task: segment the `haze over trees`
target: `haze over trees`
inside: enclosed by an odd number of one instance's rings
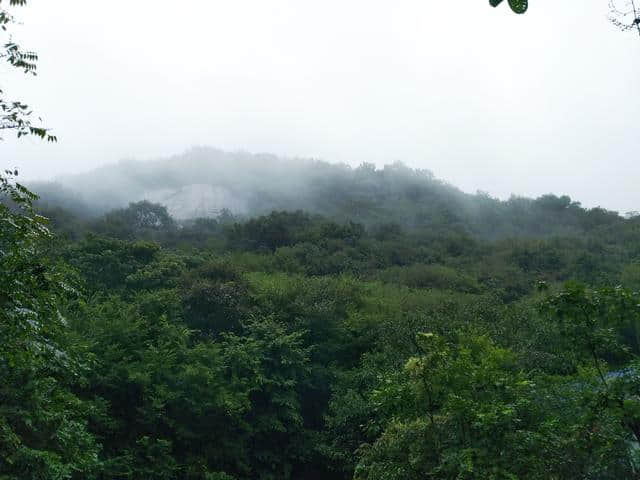
[[[102,213],[91,208],[91,197],[66,196],[87,201],[83,209],[52,194],[35,207],[51,219],[55,237],[49,237],[25,190],[5,182],[4,190],[21,209],[4,210],[14,229],[3,228],[3,307],[2,472],[5,477],[155,479],[354,478],[358,479],[485,478],[633,478],[637,473],[639,330],[639,219],[600,209],[585,209],[567,197],[515,198],[503,203],[484,194],[467,195],[428,174],[397,165],[380,170],[365,165],[357,169],[303,161],[291,175],[309,195],[299,195],[300,209],[235,213],[225,209],[210,217],[173,219],[164,205],[145,200]],[[159,175],[146,181],[164,188],[159,178],[180,182],[206,178],[206,164],[194,177],[183,160],[183,180],[150,164],[133,166],[130,185],[145,179],[145,167]],[[263,176],[260,190],[239,179],[240,191],[256,195],[253,205],[291,201],[290,184],[270,189]],[[234,156],[272,167],[290,164],[274,157]]]
[[[241,219],[268,213],[274,210],[303,210],[341,221],[356,220],[366,226],[394,222],[412,230],[438,225],[457,226],[458,230],[491,238],[525,234],[535,236],[548,234],[579,233],[591,227],[589,218],[604,217],[615,223],[621,221],[616,213],[599,208],[585,209],[567,196],[545,195],[535,199],[513,196],[504,202],[480,191],[472,196],[436,178],[430,171],[410,168],[398,162],[379,169],[366,163],[355,168],[314,160],[281,158],[266,154],[232,153],[201,147],[170,158],[149,162],[126,161],[83,174],[62,178],[53,183],[32,183],[31,188],[39,192],[42,207],[61,207],[81,218],[98,218],[109,210],[125,208],[129,202],[149,201],[165,205],[173,216],[181,220],[199,217],[216,217],[226,211]],[[553,223],[541,222],[538,216],[548,213],[557,218]]]
[[[288,479],[416,480],[421,479],[620,479],[640,476],[640,216],[587,208],[566,196],[515,197],[503,202],[481,192],[470,196],[424,172],[397,163],[380,169],[368,163],[357,167],[197,148],[179,157],[153,163],[129,162],[51,184],[33,185],[41,199],[16,181],[13,169],[0,174],[0,479],[112,479],[213,480]],[[19,104],[2,119],[9,129],[50,139],[48,131],[31,125]]]

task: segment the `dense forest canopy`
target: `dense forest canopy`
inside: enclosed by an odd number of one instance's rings
[[[177,480],[323,479],[348,480],[499,479],[627,479],[640,477],[640,215],[585,208],[567,196],[513,197],[503,202],[483,193],[468,195],[422,171],[398,163],[379,169],[368,163],[359,167],[199,149],[156,163],[129,162],[48,184],[31,184],[41,197],[17,181],[18,170],[6,169],[0,175],[0,480]],[[0,91],[0,129],[55,140],[48,129],[31,124],[30,109],[20,102],[8,102]],[[34,72],[36,56],[8,42],[0,56],[27,73]],[[0,28],[15,22],[0,0]],[[528,2],[508,1],[521,14]],[[26,0],[9,0],[10,7],[24,5]]]
[[[397,164],[378,170],[368,164],[355,169],[318,162],[286,162],[273,157],[214,153],[262,166],[254,176],[236,178],[235,191],[247,194],[243,213],[224,209],[199,218],[173,218],[166,206],[144,199],[110,210],[97,199],[120,184],[119,175],[130,175],[129,192],[170,186],[178,190],[196,179],[232,189],[233,172],[222,174],[232,162],[197,171],[185,161],[164,163],[165,169],[138,164],[101,171],[104,190],[73,191],[71,185],[90,185],[92,174],[69,180],[69,187],[39,186],[44,195],[40,201],[10,178],[3,185],[2,288],[3,316],[0,469],[5,478],[188,479],[248,479],[599,478],[630,478],[638,475],[640,315],[640,217],[584,207],[564,195],[500,201],[483,194],[467,195],[425,173]],[[298,210],[284,209],[294,187],[299,198]],[[276,171],[297,165],[287,180]],[[281,178],[281,184],[268,191],[271,178]],[[43,222],[49,217],[52,237]]]

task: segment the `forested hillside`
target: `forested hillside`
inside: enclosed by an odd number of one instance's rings
[[[9,176],[3,184],[1,263],[3,332],[0,424],[1,474],[8,479],[360,479],[618,479],[638,476],[640,427],[640,295],[640,220],[597,209],[587,210],[565,197],[516,198],[503,202],[480,195],[466,195],[426,174],[398,165],[379,170],[366,165],[356,169],[319,163],[301,163],[292,175],[281,175],[262,157],[246,157],[268,166],[234,186],[252,207],[243,212],[223,211],[212,217],[174,219],[163,205],[143,200],[99,214],[95,209],[102,194],[83,177],[87,190],[61,200],[50,188],[32,212],[30,194]],[[166,162],[167,171],[148,179],[133,167],[121,169],[133,190],[183,186],[195,181],[184,162]],[[205,180],[232,189],[231,179],[217,174]],[[124,183],[102,174],[104,192]],[[276,176],[287,184],[267,189]]]
[[[28,41],[43,55],[47,87],[12,79],[10,72],[36,76],[39,55],[21,40],[23,0],[0,0],[0,139],[3,163],[0,169],[0,480],[619,480],[640,478],[640,213],[586,207],[558,191],[535,198],[467,193],[426,171],[395,162],[378,169],[383,155],[451,163],[486,176],[477,186],[501,177],[537,192],[551,180],[610,205],[633,205],[637,147],[637,52],[608,37],[589,16],[605,17],[622,32],[640,33],[640,11],[636,1],[582,2],[538,2],[528,15],[528,0],[468,2],[233,2],[41,2],[29,19]],[[129,153],[166,152],[211,141],[260,149],[321,152],[326,157],[376,161],[358,166],[198,147],[179,155],[148,161],[131,160],[76,173]],[[22,168],[30,175],[75,172],[52,181],[20,183]],[[34,142],[16,143],[6,133],[47,143],[65,139],[46,153]]]
[[[398,162],[377,170],[374,165],[365,163],[356,168],[345,165],[306,159],[285,159],[266,154],[230,153],[208,148],[198,148],[181,155],[161,160],[145,162],[127,161],[82,174],[61,178],[58,182],[30,184],[33,190],[39,192],[43,205],[53,207],[58,206],[80,217],[94,218],[114,209],[126,207],[128,203],[146,200],[166,206],[170,214],[180,221],[201,217],[216,217],[225,211],[241,219],[283,210],[299,210],[323,216],[342,223],[352,221],[368,227],[389,223],[395,223],[410,231],[443,229],[491,239],[519,236],[580,235],[624,223],[617,213],[598,208],[586,209],[566,196],[549,194],[536,199],[513,196],[508,201],[501,201],[483,193],[470,195],[436,178],[430,171],[411,169]]]

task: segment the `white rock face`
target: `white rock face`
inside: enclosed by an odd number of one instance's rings
[[[166,189],[145,192],[143,198],[147,200],[165,205],[172,216],[177,219],[186,219],[200,217],[215,217],[225,208],[236,214],[245,214],[248,209],[247,201],[235,194],[229,189],[224,187],[205,184],[192,184],[180,188],[176,190]]]

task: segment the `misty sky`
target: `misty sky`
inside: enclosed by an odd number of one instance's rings
[[[40,53],[39,76],[32,80],[2,68],[2,86],[8,96],[32,104],[60,138],[55,146],[30,139],[17,141],[9,134],[0,145],[1,166],[21,168],[24,178],[41,179],[81,171],[125,158],[148,159],[172,155],[197,145],[316,158],[355,165],[365,161],[381,165],[399,160],[411,166],[423,168],[471,193],[481,189],[504,199],[513,193],[535,196],[548,192],[565,193],[587,206],[599,205],[619,211],[640,210],[640,39],[637,34],[620,32],[607,22],[608,0],[531,0],[528,14],[516,17],[505,5],[493,10],[486,0],[363,0],[227,0],[148,1],[31,0],[26,8],[16,10],[24,24],[15,39]]]

